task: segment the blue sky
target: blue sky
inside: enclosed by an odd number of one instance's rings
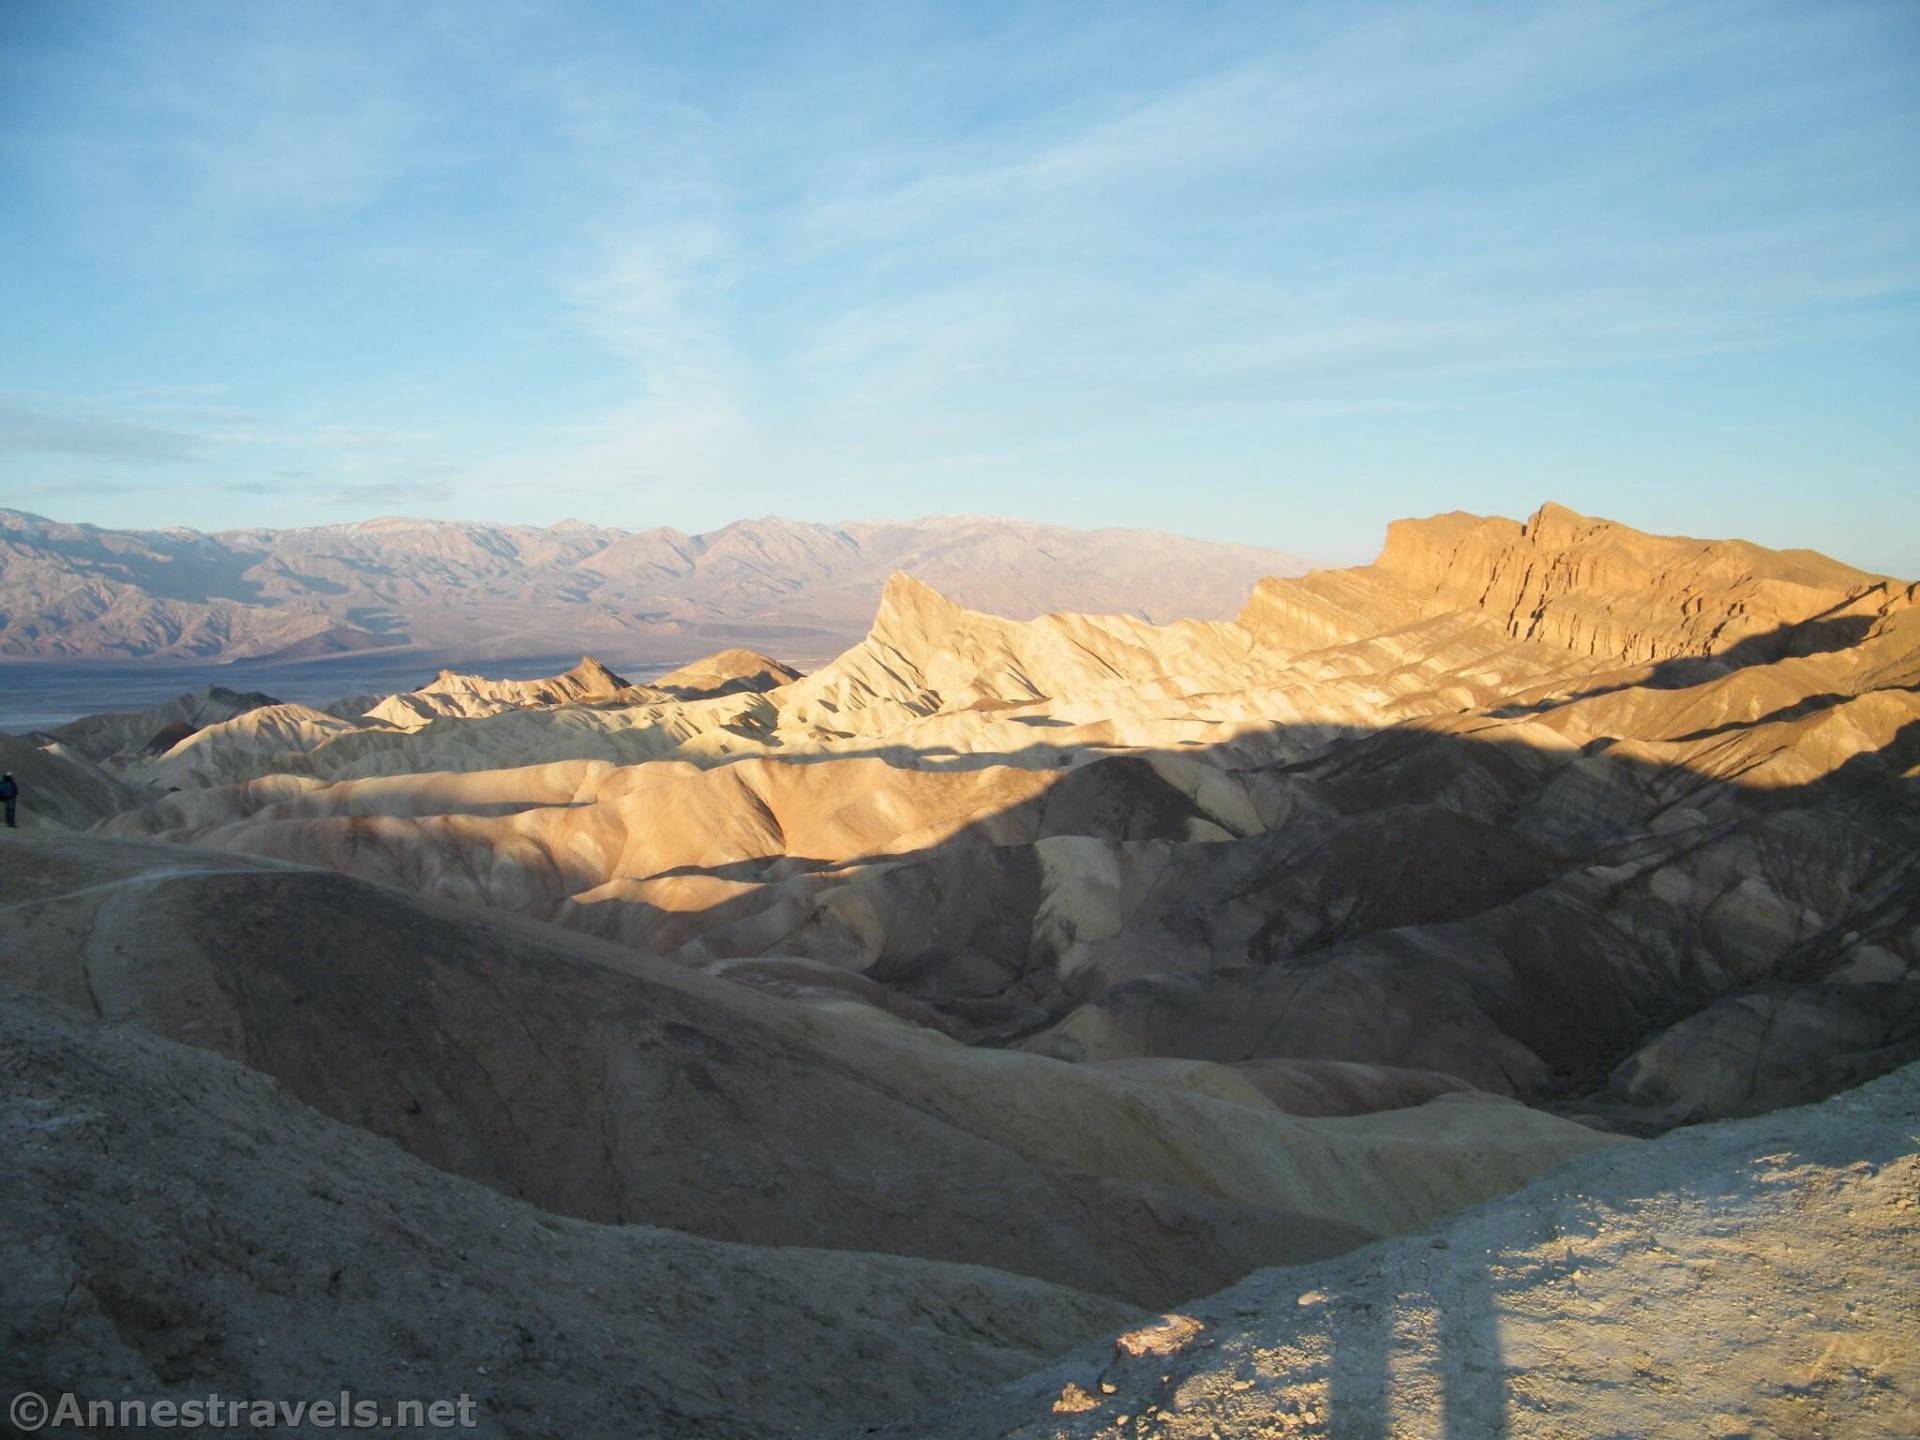
[[[1388,518],[1454,508],[1522,515],[1546,497],[1655,530],[1814,546],[1868,567],[1920,575],[1920,5],[1897,3],[1489,5],[663,5],[0,3],[0,504],[109,525],[308,525],[388,513],[706,529],[749,514],[834,519],[963,512],[1140,526],[1274,545],[1336,563],[1370,557]]]

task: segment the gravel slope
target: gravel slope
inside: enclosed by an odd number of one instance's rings
[[[556,1216],[422,1164],[389,1143],[325,1119],[288,1098],[270,1079],[220,1059],[0,986],[0,1235],[9,1271],[0,1292],[0,1391],[121,1397],[329,1398],[343,1388],[381,1402],[474,1395],[484,1436],[771,1436],[847,1418],[874,1420],[1011,1377],[1079,1339],[1140,1314],[1122,1303],[978,1267],[855,1253],[725,1244],[650,1227],[597,1225]]]
[[[1180,1440],[1208,1437],[1566,1437],[1909,1437],[1920,1432],[1920,1065],[1814,1106],[1689,1130],[1576,1159],[1515,1194],[1474,1208],[1429,1234],[1380,1243],[1326,1263],[1266,1270],[1149,1328],[1090,1345],[1026,1380],[884,1433],[951,1440],[1112,1436]]]

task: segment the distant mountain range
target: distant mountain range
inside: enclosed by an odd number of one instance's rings
[[[1299,574],[1308,567],[1286,552],[1126,530],[1082,530],[984,516],[825,525],[773,519],[744,520],[698,536],[663,528],[635,532],[568,521],[541,527],[393,518],[292,530],[111,530],[0,508],[0,658],[295,659],[399,645],[475,658],[582,649],[671,661],[743,644],[804,663],[826,659],[863,635],[887,576],[904,570],[971,606],[1014,617],[1062,610],[1136,614],[1157,621],[1231,616],[1261,577]]]

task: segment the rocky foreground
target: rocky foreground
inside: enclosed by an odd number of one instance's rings
[[[1643,534],[1548,505],[1524,523],[1457,515],[1395,525],[1376,565],[1261,582],[1234,622],[990,616],[898,575],[864,640],[812,675],[733,650],[638,687],[593,661],[535,683],[445,673],[420,690],[308,708],[223,690],[0,743],[29,800],[25,830],[0,836],[9,1165],[0,1200],[31,1280],[1,1297],[9,1374],[116,1395],[200,1388],[297,1390],[345,1372],[386,1387],[486,1370],[490,1433],[776,1435],[884,1425],[923,1435],[1904,1434],[1916,1429],[1914,1219],[1920,1008],[1920,588],[1809,554]],[[399,1361],[353,1337],[399,1334]]]
[[[362,1131],[326,1121],[255,1072],[7,990],[0,1002],[0,1065],[8,1099],[0,1123],[8,1154],[0,1218],[9,1262],[0,1386],[44,1394],[323,1396],[347,1386],[368,1399],[474,1395],[485,1418],[480,1434],[756,1436],[889,1415],[1025,1371],[1073,1340],[1138,1319],[1124,1304],[979,1267],[833,1251],[720,1244],[646,1226],[595,1225],[563,1218],[430,1168]]]
[[[1477,1208],[1428,1234],[1378,1244],[1323,1264],[1269,1270],[1165,1317],[1087,1346],[1020,1382],[884,1430],[885,1435],[987,1440],[1125,1436],[1164,1440],[1311,1435],[1347,1440],[1389,1436],[1898,1437],[1913,1435],[1920,1407],[1920,1066],[1816,1106],[1687,1131],[1572,1162],[1513,1195]]]

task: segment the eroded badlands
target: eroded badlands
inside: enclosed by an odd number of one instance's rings
[[[1807,553],[1649,535],[1548,505],[1524,523],[1457,515],[1394,525],[1374,566],[1261,582],[1235,622],[981,615],[896,575],[865,640],[812,675],[736,650],[637,686],[592,661],[540,683],[444,673],[420,690],[311,708],[223,690],[0,742],[31,803],[4,842],[10,1222],[34,1266],[6,1304],[9,1368],[113,1388],[290,1384],[344,1367],[400,1383],[348,1327],[402,1325],[422,1366],[453,1372],[485,1350],[493,1434],[776,1434],[893,1422],[902,1434],[1586,1434],[1605,1417],[1627,1433],[1898,1434],[1920,1400],[1901,1282],[1913,1289],[1914,1063],[1920,1042],[1920,590]],[[340,1322],[305,1349],[284,1306],[316,1284]],[[1840,1269],[1763,1262],[1797,1244]],[[429,1316],[472,1314],[471,1335],[442,1334]],[[1145,1352],[1103,1370],[1123,1329]],[[170,1185],[170,1154],[207,1162]]]

